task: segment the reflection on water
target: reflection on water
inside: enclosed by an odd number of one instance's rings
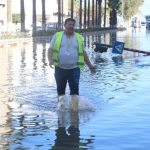
[[[63,149],[67,150],[74,149],[79,149],[80,142],[80,138],[79,121],[79,116],[78,112],[71,112],[67,112],[67,114],[69,113],[70,115],[70,123],[69,127],[64,126],[64,120],[65,120],[64,118],[66,114],[63,112],[59,114],[58,124],[58,128],[55,131],[56,137],[54,147],[53,145],[52,149]]]
[[[113,56],[112,59],[116,65],[122,65],[124,60],[123,61],[123,56],[121,55],[117,56]]]
[[[0,136],[0,149],[9,149],[13,150],[18,149],[38,149],[42,150],[53,149],[67,150],[78,149],[92,149],[97,150],[101,149],[105,150],[110,149],[114,150],[125,149],[134,149],[147,150],[149,147],[149,117],[150,113],[149,102],[149,84],[150,78],[149,57],[142,56],[141,54],[129,52],[124,52],[122,56],[118,55],[112,55],[110,49],[105,53],[99,54],[94,52],[92,48],[92,42],[96,41],[107,44],[112,44],[117,39],[125,42],[127,47],[139,49],[149,49],[147,44],[149,39],[149,33],[137,32],[115,32],[103,34],[84,35],[86,49],[90,57],[97,69],[96,75],[91,75],[86,66],[82,72],[80,86],[81,99],[80,103],[81,107],[86,108],[90,105],[94,106],[95,111],[89,111],[89,109],[83,109],[75,113],[70,111],[60,113],[56,111],[57,99],[56,87],[54,77],[54,70],[48,66],[47,55],[47,51],[49,44],[49,38],[37,38],[29,40],[24,44],[19,43],[17,46],[12,46],[8,45],[0,49]],[[67,88],[67,95],[69,92]]]

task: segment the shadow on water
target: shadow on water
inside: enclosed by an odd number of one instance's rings
[[[117,55],[119,56],[113,56],[112,59],[116,65],[122,65],[124,61],[123,56],[121,55]]]

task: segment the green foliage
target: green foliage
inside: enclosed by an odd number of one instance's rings
[[[108,3],[109,8],[112,9],[117,10],[115,11],[119,10],[120,4],[121,6],[121,1],[119,0],[109,0]]]
[[[115,9],[121,16],[122,14],[122,5],[123,7],[123,14],[124,14],[123,18],[126,20],[128,20],[133,16],[137,14],[141,5],[143,4],[144,0],[108,0],[108,5],[110,9]],[[122,4],[123,1],[123,6]]]
[[[125,20],[129,20],[132,16],[136,15],[139,11],[140,6],[143,4],[143,0],[124,0],[123,3],[124,1],[123,5],[123,9],[124,7],[123,12],[124,12],[124,16],[123,16]]]
[[[24,38],[28,37],[28,35],[24,32],[6,32],[0,35],[0,40],[11,39]]]
[[[21,21],[21,19],[20,14],[12,14],[12,22],[15,23],[20,23]]]

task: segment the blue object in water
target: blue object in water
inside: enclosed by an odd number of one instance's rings
[[[112,53],[118,54],[122,54],[123,52],[124,47],[125,43],[123,42],[115,41],[112,51]]]

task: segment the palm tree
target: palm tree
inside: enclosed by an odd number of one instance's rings
[[[97,0],[98,2],[98,21],[97,22],[99,27],[101,27],[101,8],[102,0]]]
[[[74,6],[74,0],[71,0],[71,18],[73,18],[74,14],[73,15],[74,9],[73,4]]]
[[[80,30],[82,27],[82,0],[80,0],[80,11],[79,9],[80,15],[79,20]]]
[[[120,0],[112,0],[114,1],[110,0],[108,1],[108,5],[110,9],[110,27],[116,27],[117,23],[117,11],[120,5]]]
[[[58,29],[61,29],[61,0],[57,0],[58,4]]]
[[[45,30],[46,28],[46,22],[45,9],[45,0],[41,0],[42,4],[42,30]]]
[[[94,28],[94,21],[95,23],[94,18],[94,0],[92,0],[92,25]]]
[[[24,4],[24,0],[20,0],[20,7],[21,21],[21,32],[25,32],[25,13]]]
[[[96,10],[95,15],[96,15],[95,18],[95,22],[97,28],[98,23],[97,25],[98,21],[98,1],[96,0],[96,8],[95,12]]]
[[[104,3],[104,29],[106,26],[106,6],[107,0],[105,0]]]
[[[32,35],[34,36],[36,33],[36,0],[32,0],[33,4],[33,7],[32,12],[33,10],[32,19]]]
[[[62,16],[61,23],[62,27],[61,27],[63,30],[63,24],[64,20],[63,22],[64,18],[64,8],[63,10],[64,6],[64,2],[65,1],[61,0],[62,7],[61,12]]]
[[[8,23],[7,27],[9,31],[10,30],[12,22],[12,9],[11,8],[12,0],[7,0],[7,25]],[[1,13],[1,15],[2,15],[2,14]]]
[[[86,28],[86,0],[84,0],[84,28]]]
[[[88,22],[87,26],[89,27],[90,23],[90,0],[88,0]]]

